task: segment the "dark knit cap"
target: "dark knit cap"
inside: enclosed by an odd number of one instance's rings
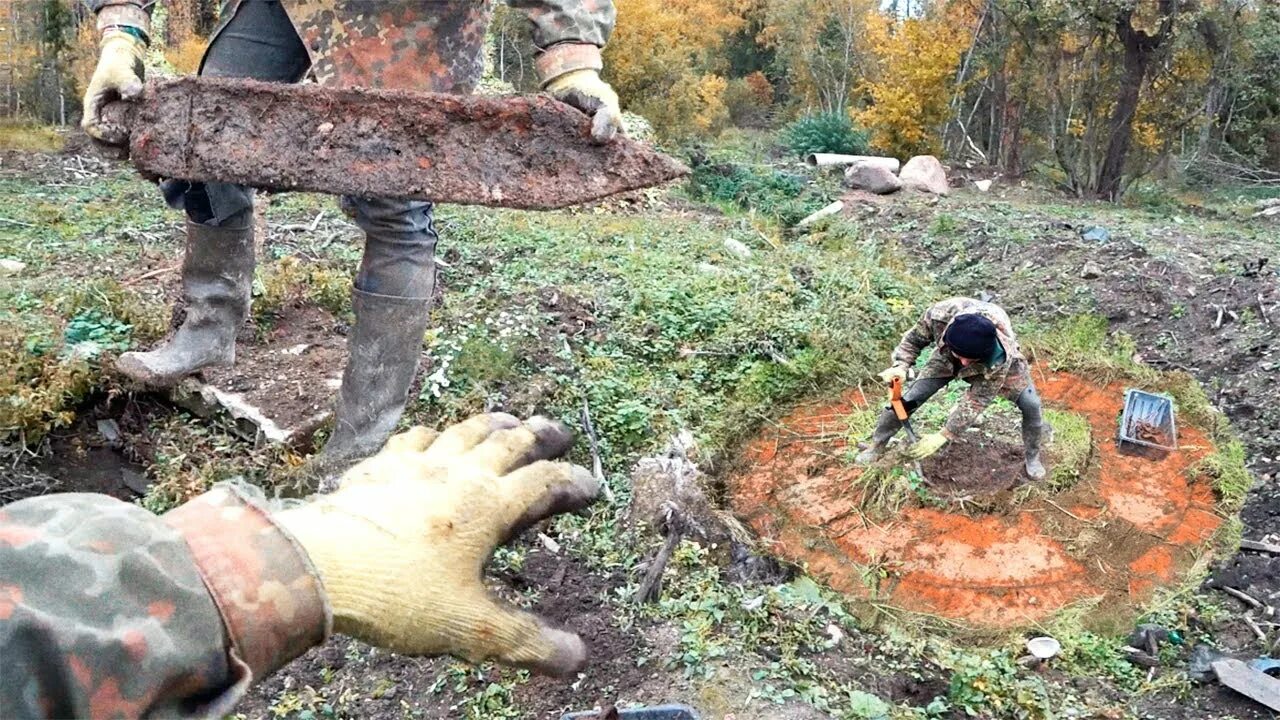
[[[955,355],[967,359],[985,361],[993,355],[997,344],[997,333],[995,324],[984,316],[974,313],[967,313],[956,316],[945,332],[942,341]]]

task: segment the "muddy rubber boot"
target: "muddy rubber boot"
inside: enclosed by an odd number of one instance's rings
[[[873,442],[859,452],[855,458],[855,463],[859,465],[869,465],[874,463],[880,459],[885,454],[885,445],[879,444]]]
[[[1042,425],[1038,423],[1033,426],[1023,428],[1025,467],[1027,477],[1034,481],[1043,480],[1046,476],[1046,470],[1041,459],[1041,449]]]
[[[320,491],[326,492],[336,489],[339,476],[353,464],[379,451],[395,429],[404,409],[422,350],[423,339],[429,320],[429,298],[405,298],[381,295],[355,290],[352,295],[356,321],[348,341],[349,357],[344,373],[335,415],[334,430],[324,448],[309,464],[310,475],[318,479]]]
[[[114,366],[118,372],[134,381],[150,387],[170,387],[189,375],[207,367],[231,365],[234,361],[236,337],[249,312],[254,265],[254,233],[251,212],[243,224],[213,227],[187,222],[187,246],[182,268],[182,280],[185,305],[185,319],[179,328],[160,346],[148,352],[129,352],[122,355]]]

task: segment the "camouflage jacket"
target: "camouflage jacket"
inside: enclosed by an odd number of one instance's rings
[[[969,298],[957,297],[941,301],[927,309],[916,325],[905,334],[892,355],[893,364],[912,368],[924,349],[936,343],[936,348],[919,373],[920,378],[961,378],[969,383],[970,389],[951,412],[944,428],[944,434],[953,437],[971,425],[992,400],[1002,395],[1013,401],[1032,383],[1028,364],[1021,352],[1007,312],[996,305]],[[965,367],[942,340],[946,330],[958,315],[976,313],[992,321],[997,329],[997,338],[1004,352],[1004,359],[999,364],[973,363]]]
[[[18,501],[0,509],[0,718],[218,717],[228,712],[255,678],[264,676],[327,636],[332,622],[319,581],[305,554],[275,524],[245,488],[223,484],[162,517],[100,494],[59,494]]]
[[[492,13],[492,0],[282,0],[312,60],[312,71],[318,83],[337,86],[375,87],[457,93],[471,93],[483,74],[484,39]],[[602,68],[601,50],[612,32],[615,16],[612,0],[507,0],[511,6],[522,11],[531,21],[537,56],[534,63],[544,83],[572,70]],[[99,26],[118,23],[141,8],[149,12],[156,0],[84,0],[99,16]],[[221,15],[225,24],[244,0],[224,0]]]

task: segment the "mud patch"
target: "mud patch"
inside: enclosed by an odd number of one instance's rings
[[[291,714],[280,709],[291,704],[295,713],[310,704],[316,716],[324,716],[321,707],[326,704],[340,717],[359,717],[377,720],[411,717],[443,718],[488,717],[486,705],[470,705],[472,699],[495,683],[509,682],[515,673],[469,667],[447,658],[424,659],[405,657],[372,648],[350,638],[336,636],[323,646],[311,650],[253,689],[235,711],[253,719]],[[528,550],[521,569],[497,574],[509,589],[502,594],[536,594],[537,598],[530,609],[554,625],[578,633],[588,647],[589,664],[575,682],[535,676],[514,685],[510,698],[525,718],[557,718],[564,712],[587,709],[619,699],[650,702],[680,698],[641,696],[636,689],[653,683],[653,666],[637,661],[660,654],[644,640],[644,628],[620,628],[607,597],[623,584],[620,577],[593,574],[580,558],[551,554],[527,538],[522,544]]]
[[[331,416],[346,361],[346,338],[339,332],[346,329],[328,311],[312,305],[300,304],[286,307],[268,326],[259,326],[257,334],[243,333],[237,343],[235,366],[207,369],[202,374],[202,380],[187,384],[174,396],[178,403],[199,414],[207,415],[219,410],[228,412],[237,419],[237,427],[251,440],[263,435],[267,440],[307,448],[313,432]]]
[[[730,504],[782,557],[801,564],[842,592],[983,629],[1000,629],[1031,625],[1077,602],[1102,600],[1087,623],[1103,632],[1123,626],[1157,587],[1176,582],[1207,547],[1221,523],[1210,482],[1194,473],[1195,464],[1214,450],[1210,439],[1194,427],[1183,428],[1183,449],[1158,460],[1121,454],[1112,439],[1123,400],[1123,385],[1100,386],[1078,376],[1058,373],[1042,376],[1039,387],[1047,407],[1072,411],[1087,420],[1095,445],[1090,472],[1071,488],[1056,494],[1032,495],[1016,507],[978,517],[919,504],[907,506],[889,520],[870,519],[861,512],[857,481],[864,469],[831,459],[844,452],[846,419],[869,403],[857,390],[836,401],[802,407],[748,445],[744,466],[729,478]],[[966,483],[1008,482],[1009,471],[996,468],[986,472],[951,473]],[[984,451],[982,462],[1017,463],[1020,476],[1020,456],[999,448],[999,440]],[[936,471],[958,466],[960,461],[943,459]],[[867,576],[885,579],[869,585]]]
[[[968,432],[949,443],[936,455],[921,462],[925,483],[930,490],[948,498],[991,495],[1014,488],[1025,481],[1023,446],[1020,441],[1012,441],[1002,435],[996,436],[982,432]]]

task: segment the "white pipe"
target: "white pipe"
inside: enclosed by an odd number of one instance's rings
[[[845,204],[841,201],[836,201],[813,213],[800,221],[796,227],[803,227],[825,217],[839,213],[843,208]]]
[[[864,162],[870,164],[884,166],[891,172],[896,174],[899,170],[901,162],[894,158],[873,156],[813,153],[806,156],[806,161],[809,165],[818,167],[837,166],[846,166]]]

